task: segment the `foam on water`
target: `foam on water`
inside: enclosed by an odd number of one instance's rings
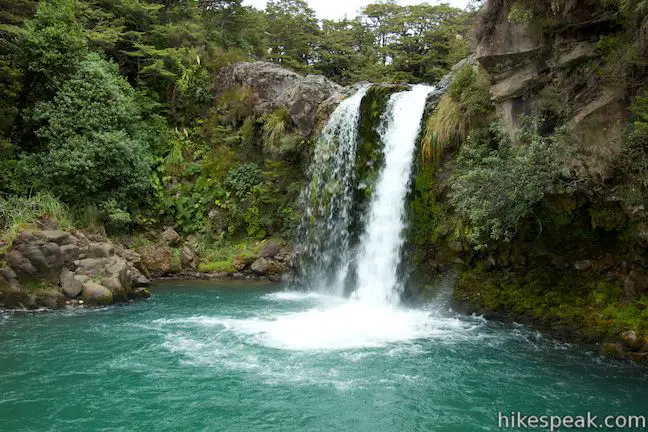
[[[218,339],[224,332],[236,337],[242,342],[270,348],[291,351],[324,351],[353,350],[367,348],[378,348],[397,343],[410,343],[422,338],[454,341],[478,337],[478,329],[483,323],[479,320],[467,320],[452,316],[443,316],[436,311],[374,306],[353,300],[341,302],[334,301],[301,311],[272,313],[257,317],[244,318],[216,316],[197,316],[175,319],[156,320],[159,325],[174,325],[183,328],[211,328],[215,333],[206,333]],[[192,345],[185,346],[185,340],[179,339],[177,349],[189,351],[205,347]]]

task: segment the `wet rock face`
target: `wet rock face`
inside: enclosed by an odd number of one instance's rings
[[[215,80],[215,97],[221,96],[228,89],[240,86],[245,86],[251,89],[254,95],[255,103],[255,114],[260,115],[267,114],[281,107],[286,107],[289,112],[291,119],[301,136],[307,137],[313,132],[318,118],[318,112],[321,108],[325,109],[324,105],[334,103],[337,96],[344,95],[344,88],[322,76],[316,75],[303,76],[274,64],[266,62],[243,62],[224,68]]]

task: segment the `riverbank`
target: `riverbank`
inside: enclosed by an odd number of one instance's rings
[[[74,230],[42,229],[32,228],[19,232],[0,256],[0,308],[29,310],[73,307],[77,305],[100,306],[118,303],[123,303],[151,296],[148,287],[153,280],[175,279],[234,280],[252,280],[287,281],[289,271],[292,266],[292,247],[279,240],[268,240],[245,244],[243,247],[231,248],[223,252],[228,258],[214,261],[214,251],[194,251],[188,242],[171,229],[149,235],[150,240],[142,237],[122,239],[109,239],[104,235]]]

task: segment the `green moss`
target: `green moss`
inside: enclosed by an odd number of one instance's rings
[[[231,260],[224,260],[222,261],[217,261],[201,263],[197,269],[201,272],[207,273],[228,272],[235,272],[236,270],[233,265]]]
[[[50,282],[45,280],[39,279],[32,279],[34,280],[29,280],[21,282],[22,287],[27,291],[29,291],[35,294],[35,293],[52,290],[57,288],[55,283]]]
[[[356,238],[362,230],[362,215],[371,197],[381,169],[384,164],[383,144],[378,131],[381,119],[391,95],[397,92],[406,90],[407,86],[372,86],[367,92],[360,105],[360,121],[358,127],[358,139],[355,164],[356,172],[356,180],[354,186],[354,207],[352,211],[354,216],[351,225],[351,231]]]
[[[616,206],[609,206],[598,208],[593,208],[589,210],[589,212],[591,219],[591,225],[592,229],[602,229],[610,231],[623,229],[627,223],[627,218],[620,207]]]
[[[632,330],[641,334],[648,334],[648,312],[644,306],[648,300],[648,295],[634,303],[623,298],[623,288],[617,283],[598,280],[594,277],[586,277],[581,274],[565,274],[548,267],[537,267],[525,274],[517,274],[505,271],[500,271],[488,273],[473,269],[463,272],[458,279],[454,294],[454,300],[462,304],[467,304],[477,312],[487,314],[499,314],[515,319],[533,323],[547,329],[563,327],[580,337],[593,342],[599,342],[609,337],[618,337],[623,331]]]
[[[171,270],[174,272],[178,272],[182,270],[181,259],[181,250],[178,248],[171,248],[172,253],[171,266]]]

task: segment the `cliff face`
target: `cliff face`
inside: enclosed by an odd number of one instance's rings
[[[634,64],[633,55],[640,51],[637,34],[623,21],[620,9],[585,0],[541,2],[490,0],[481,14],[475,69],[485,70],[490,82],[489,93],[494,113],[491,119],[511,138],[511,160],[524,163],[528,120],[533,119],[537,128],[536,143],[561,141],[567,148],[560,173],[538,192],[538,200],[514,226],[510,237],[493,238],[477,247],[473,240],[475,226],[470,217],[480,217],[479,213],[457,207],[457,173],[466,163],[462,148],[471,145],[471,132],[488,133],[488,125],[478,131],[469,121],[468,132],[442,153],[438,165],[419,163],[412,201],[411,259],[430,273],[443,273],[453,269],[458,276],[454,295],[455,305],[466,312],[529,323],[560,338],[599,345],[602,354],[648,363],[648,216],[645,211],[648,197],[643,166],[645,138],[631,133],[635,119],[629,108],[646,83],[647,72]],[[501,164],[491,179],[510,178],[507,189],[498,191],[502,201],[491,205],[509,205],[509,212],[517,211],[514,200],[525,192],[526,182],[539,180],[531,165],[519,170],[503,159],[503,151],[491,142],[489,152],[495,151]],[[479,161],[493,158],[493,153],[475,153],[471,162],[476,179],[490,168]],[[487,202],[480,210],[491,211]]]
[[[599,179],[607,179],[611,175],[609,162],[620,154],[620,139],[625,129],[628,99],[624,89],[602,76],[601,67],[605,64],[604,51],[600,48],[602,38],[616,33],[621,29],[614,11],[585,1],[572,1],[570,5],[552,10],[550,6],[532,8],[524,6],[523,2],[503,2],[510,4],[497,6],[492,3],[486,7],[502,10],[490,12],[496,21],[489,23],[490,29],[483,29],[476,53],[477,60],[488,73],[492,82],[491,93],[500,123],[513,135],[520,129],[520,121],[525,116],[542,117],[544,133],[550,133],[560,124],[568,123],[572,126],[574,135],[583,146],[582,151],[577,160],[572,161],[579,177],[594,176]]]

